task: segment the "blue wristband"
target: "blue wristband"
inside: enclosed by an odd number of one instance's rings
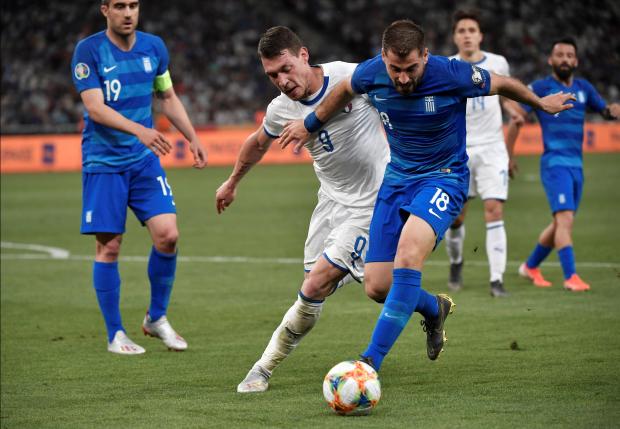
[[[312,113],[308,114],[304,120],[304,126],[309,133],[313,133],[319,130],[324,124],[324,122],[321,122],[317,117],[315,112],[310,112]]]

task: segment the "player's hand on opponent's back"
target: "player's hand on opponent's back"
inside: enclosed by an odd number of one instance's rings
[[[575,101],[576,99],[574,94],[570,93],[565,93],[561,91],[560,92],[546,96],[541,99],[542,110],[550,114],[555,114],[560,112],[566,110],[573,108],[573,104],[564,104],[568,101]]]
[[[172,149],[172,144],[166,139],[164,135],[158,131],[152,128],[142,127],[140,131],[136,135],[140,142],[146,146],[158,156],[169,154]]]
[[[217,189],[216,194],[216,209],[220,215],[234,200],[236,196],[236,187],[232,180],[228,179]]]
[[[296,120],[287,123],[280,137],[279,143],[282,149],[286,148],[290,144],[294,144],[293,151],[295,154],[299,154],[303,146],[309,139],[310,134],[305,127],[303,120]]]
[[[207,164],[207,152],[197,137],[194,141],[190,141],[189,146],[195,161],[193,165],[194,168],[203,169]]]

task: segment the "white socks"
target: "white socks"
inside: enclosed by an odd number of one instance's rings
[[[490,271],[490,281],[503,281],[503,275],[506,269],[507,253],[507,243],[504,220],[490,222],[486,224],[486,247]],[[463,247],[465,236],[465,225],[463,224],[459,227],[454,229],[450,228],[446,231],[445,236],[446,250],[451,264],[456,264],[461,263],[463,259]]]
[[[315,303],[307,301],[298,296],[297,300],[289,309],[286,313],[281,323],[274,332],[269,343],[260,359],[254,366],[260,366],[270,374],[296,347],[304,336],[312,329],[319,317],[323,306],[323,302]]]
[[[504,220],[497,221],[486,223],[486,247],[490,270],[490,281],[503,281],[503,275],[506,269],[507,253],[507,240],[504,225]]]
[[[457,264],[462,262],[463,258],[463,247],[465,236],[465,225],[461,224],[458,228],[448,228],[445,234],[445,245],[448,256],[451,264]]]

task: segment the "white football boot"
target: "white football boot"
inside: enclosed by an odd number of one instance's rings
[[[141,354],[145,353],[145,349],[135,343],[127,336],[125,332],[120,330],[116,332],[116,333],[111,343],[108,344],[108,351],[114,353],[125,355],[132,355]]]
[[[143,321],[142,330],[144,334],[153,337],[160,338],[163,342],[170,350],[179,351],[183,351],[187,349],[188,345],[184,338],[183,338],[174,331],[165,315],[153,323],[150,319],[148,312]]]
[[[243,381],[238,385],[237,390],[238,393],[257,393],[264,392],[269,388],[269,383],[268,385],[270,374],[260,366],[254,366],[248,373]]]

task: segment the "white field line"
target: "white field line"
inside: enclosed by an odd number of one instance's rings
[[[59,248],[40,245],[36,244],[20,243],[4,242],[0,242],[0,248],[12,249],[25,250],[45,253],[49,258],[56,259],[67,259],[71,253],[64,249]]]
[[[83,261],[90,261],[94,260],[94,255],[71,255],[67,250],[56,248],[33,244],[23,244],[2,242],[0,247],[10,249],[19,249],[43,252],[41,253],[4,253],[0,255],[2,260],[50,260]],[[297,264],[301,265],[304,261],[300,258],[271,258],[236,256],[179,256],[176,261],[186,263],[219,263],[262,264]],[[615,268],[620,269],[620,262],[615,263],[605,262],[584,262],[578,261],[577,264],[579,268]],[[139,262],[144,263],[148,261],[148,256],[122,256],[118,259],[123,262]],[[487,267],[487,261],[467,261],[467,266],[482,267]],[[446,261],[427,261],[425,265],[434,266],[448,266],[450,262]],[[508,265],[513,266],[519,266],[523,261],[508,261]],[[546,266],[560,267],[559,262],[545,262]]]

